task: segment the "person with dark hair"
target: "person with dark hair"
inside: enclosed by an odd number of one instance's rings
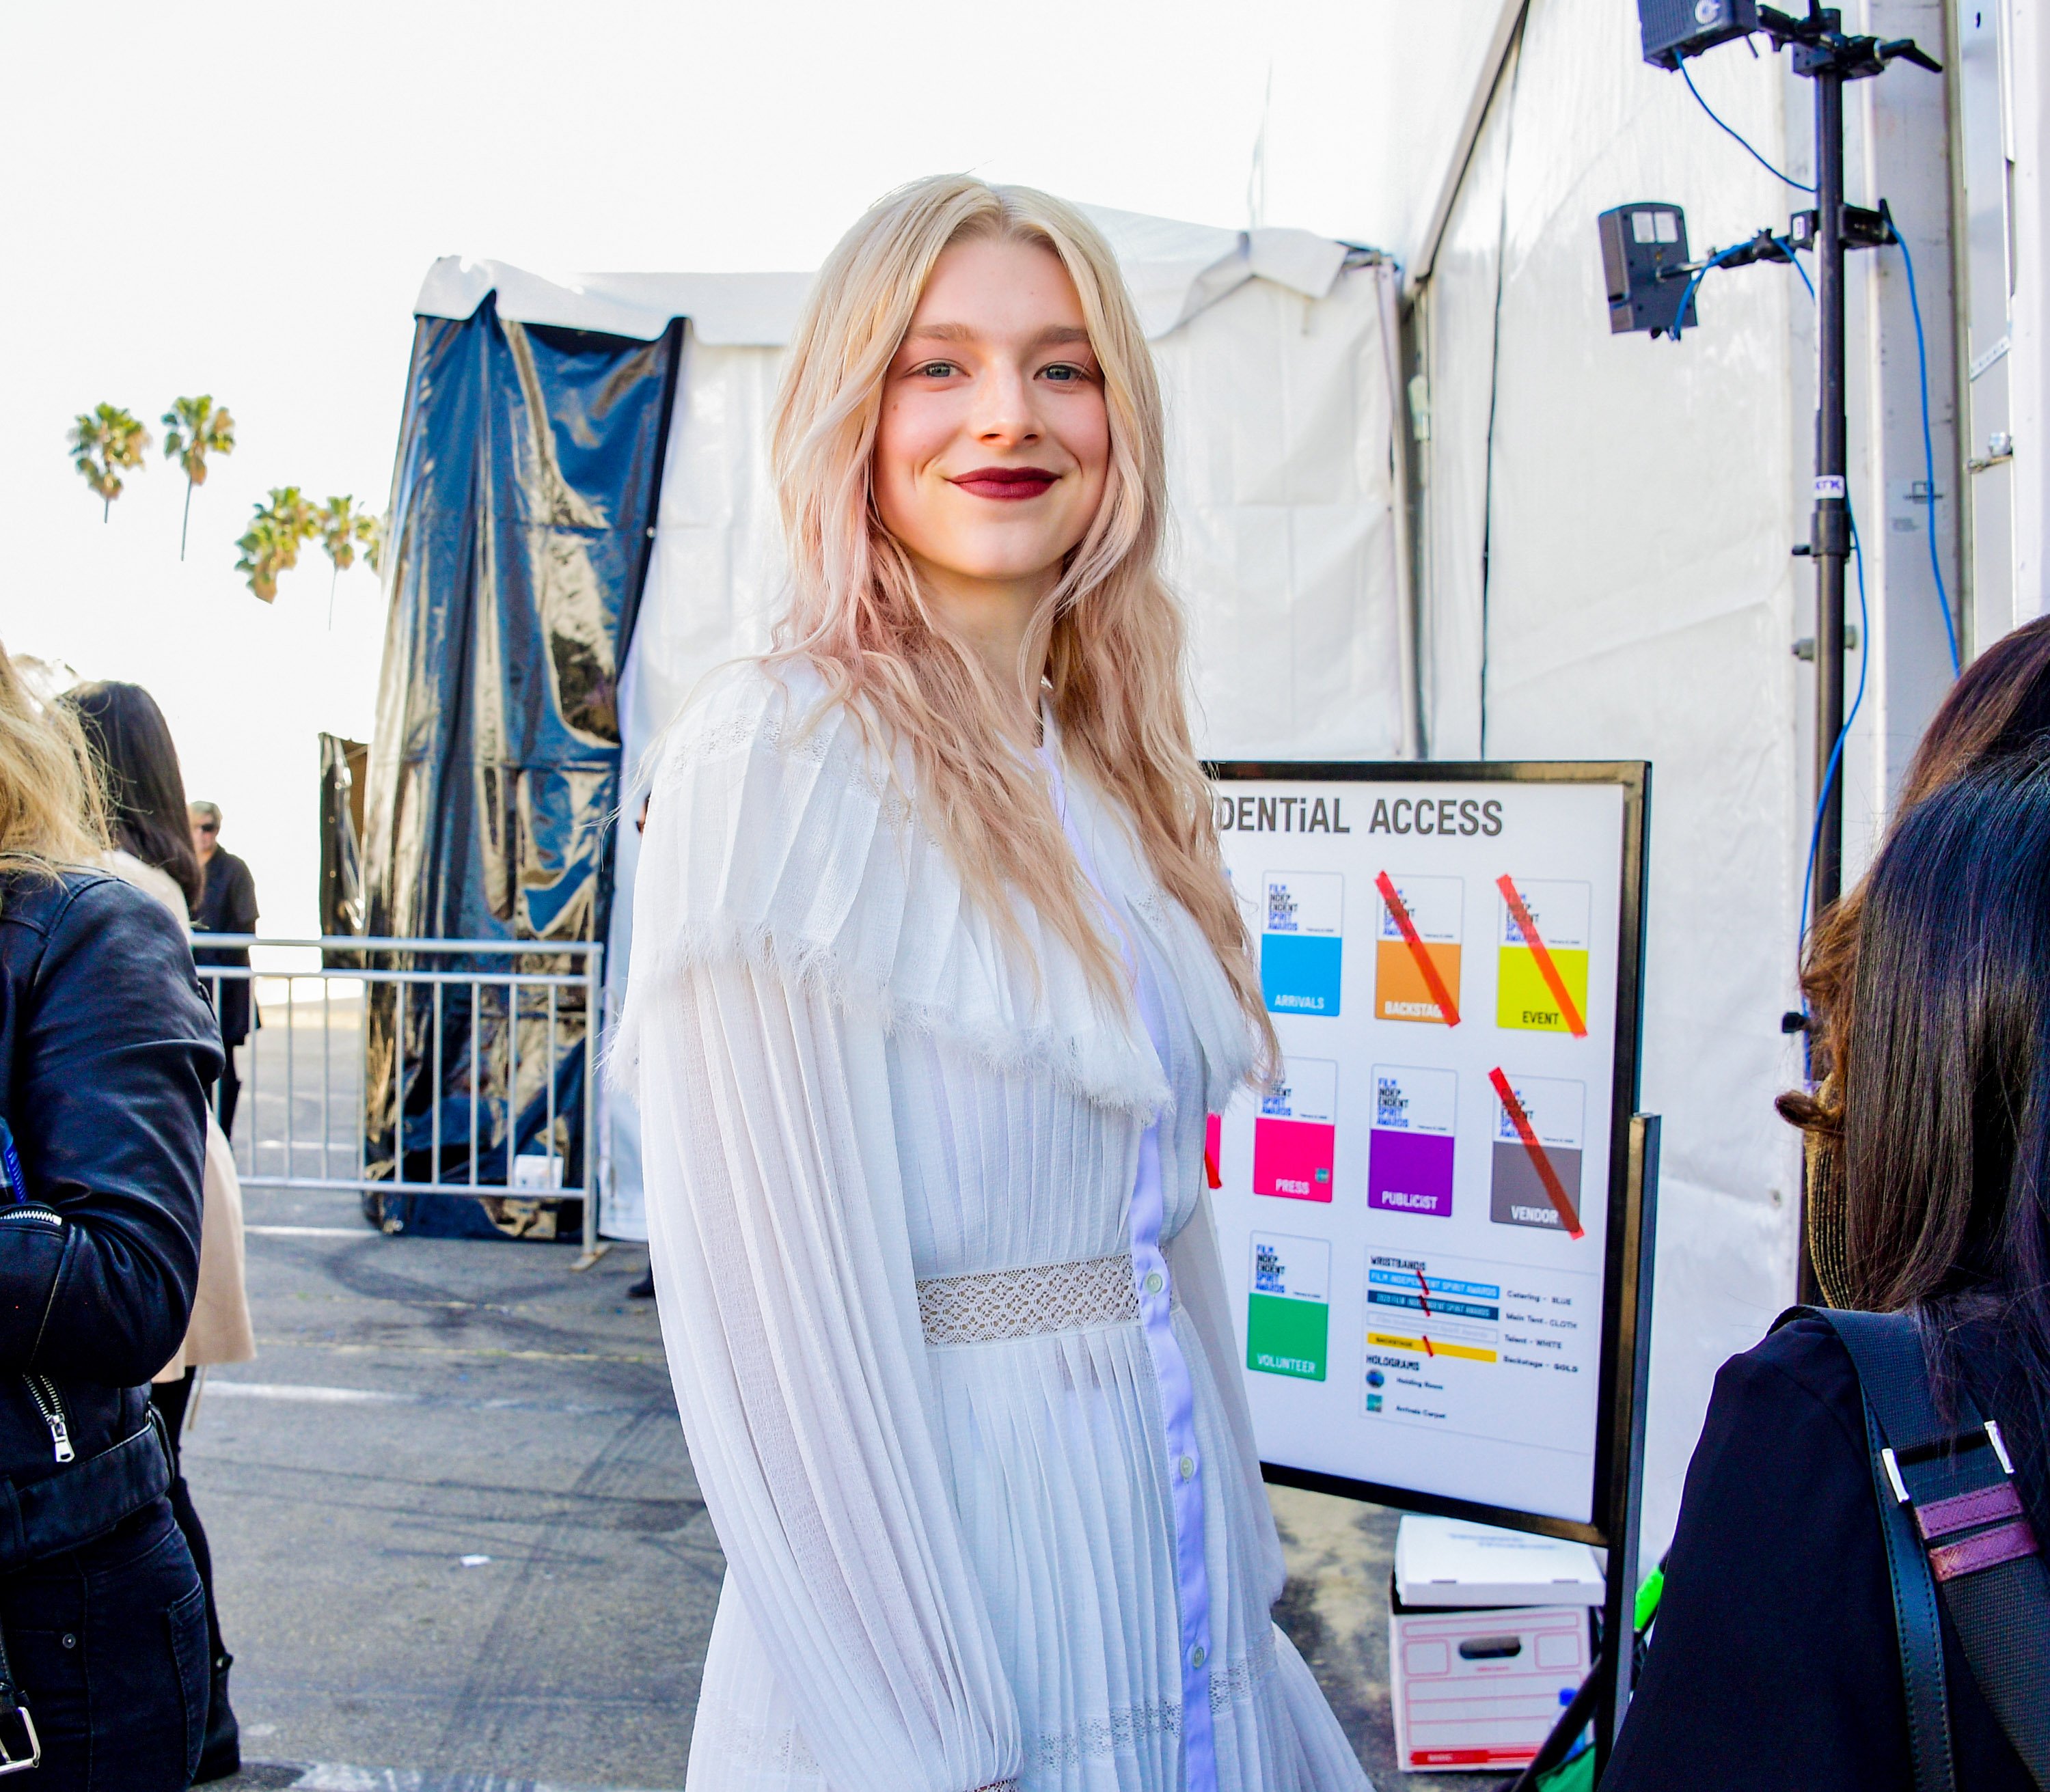
[[[2040,748],[1990,758],[1939,787],[1898,821],[1864,885],[1840,1060],[1841,1201],[1822,1214],[1815,1261],[1831,1307],[1916,1316],[1931,1397],[1947,1423],[1970,1400],[2003,1434],[2021,1505],[2037,1538],[2050,1535],[2050,757]],[[1722,1369],[1689,1471],[1651,1654],[1602,1792],[1716,1786],[1759,1792],[1908,1792],[1914,1786],[1903,1662],[1857,1368],[1829,1320],[1795,1319]],[[1955,1786],[1972,1792],[2028,1792],[2033,1781],[1974,1674],[1946,1602],[1939,1605]],[[2016,1621],[2050,1623],[2050,1605]]]
[[[252,875],[246,862],[219,845],[224,817],[220,808],[211,801],[198,801],[188,804],[189,832],[204,880],[202,892],[193,906],[193,925],[197,933],[253,933],[259,916]],[[247,978],[218,978],[218,1002],[226,1059],[217,1104],[221,1129],[232,1138],[240,1086],[236,1054],[259,1020],[255,1011],[251,984]],[[247,948],[195,946],[194,959],[200,965],[250,966]]]
[[[1930,722],[1908,765],[1894,813],[1903,816],[1927,796],[1974,769],[2030,750],[2050,739],[2050,616],[2017,628],[1987,648],[1962,672]],[[1807,1016],[1812,1087],[1783,1094],[1776,1102],[1779,1113],[1806,1135],[1806,1197],[1810,1259],[1822,1268],[1817,1250],[1833,1251],[1842,1236],[1841,1151],[1843,1119],[1841,1071],[1845,1061],[1851,995],[1864,894],[1857,885],[1817,920],[1804,952],[1801,984]]]
[[[202,894],[203,876],[185,820],[185,793],[175,746],[162,711],[144,688],[130,683],[96,681],[77,685],[64,693],[62,700],[77,716],[99,766],[106,789],[108,814],[116,845],[140,861],[166,872],[183,892],[188,909],[197,908]]]
[[[0,1109],[9,1143],[0,1155],[0,1765],[11,1774],[31,1766],[38,1792],[184,1792],[201,1758],[208,1702],[204,1591],[167,1498],[171,1467],[149,1407],[148,1381],[186,1331],[199,1268],[207,1086],[219,1073],[218,1030],[196,980],[183,931],[165,908],[102,867],[110,843],[105,807],[75,709],[37,703],[0,652]]]
[[[205,1743],[195,1779],[203,1783],[240,1771],[239,1728],[229,1699],[227,1681],[233,1659],[224,1646],[214,1594],[210,1545],[181,1471],[181,1436],[201,1371],[212,1365],[251,1360],[256,1354],[244,1287],[242,1205],[232,1151],[222,1125],[209,1116],[204,1180],[203,1224],[197,1284],[189,1326],[178,1351],[155,1375],[151,1392],[171,1451],[171,1509],[197,1568],[203,1587],[211,1668],[206,1708]],[[146,689],[131,684],[99,683],[76,688],[63,701],[76,715],[99,772],[118,847],[106,861],[119,875],[158,897],[181,926],[201,886],[201,863],[187,826],[188,806],[176,747],[162,711]],[[240,990],[247,1003],[247,984],[223,980],[224,988]]]

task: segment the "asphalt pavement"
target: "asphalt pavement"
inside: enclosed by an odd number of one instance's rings
[[[627,1298],[645,1252],[622,1245],[581,1273],[571,1246],[386,1237],[364,1225],[352,1194],[248,1190],[248,1282],[260,1355],[209,1376],[185,1443],[188,1477],[210,1536],[247,1767],[227,1788],[295,1788],[297,1792],[672,1792],[684,1784],[695,1698],[723,1567],[674,1413],[653,1303]],[[1479,1787],[1468,1776],[1405,1778],[1390,1771],[1385,1602],[1395,1514],[1280,1489],[1275,1491],[1292,1580],[1279,1615],[1320,1678],[1382,1792]]]

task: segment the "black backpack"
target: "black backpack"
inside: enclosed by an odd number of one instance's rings
[[[1892,1582],[1916,1792],[1957,1792],[1939,1608],[1939,1589],[1981,1692],[2037,1786],[2050,1792],[2050,1579],[2014,1479],[2012,1462],[1997,1420],[1982,1418],[1968,1393],[1959,1388],[1954,1424],[1940,1419],[1931,1397],[1921,1339],[1913,1316],[1797,1307],[1781,1316],[1773,1329],[1805,1316],[1829,1323],[1848,1350],[1861,1384],[1873,1481]]]

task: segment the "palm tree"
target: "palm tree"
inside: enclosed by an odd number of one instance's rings
[[[285,563],[288,566],[295,565],[298,545],[315,538],[319,533],[318,512],[303,495],[299,487],[271,488],[268,494],[268,507],[293,537],[290,559]]]
[[[74,463],[92,490],[103,500],[103,521],[111,520],[111,503],[123,489],[122,470],[141,466],[150,439],[142,423],[126,410],[103,401],[92,412],[77,415],[68,438]]]
[[[259,504],[249,528],[236,542],[241,553],[236,563],[236,570],[245,575],[254,594],[267,603],[275,599],[277,576],[284,566],[283,551],[286,542],[275,517]],[[296,543],[290,543],[295,555]]]
[[[275,600],[279,574],[295,567],[301,543],[320,533],[319,516],[298,487],[272,488],[267,502],[255,507],[250,528],[236,543],[242,553],[236,568],[245,575],[254,594],[267,602]]]
[[[316,515],[320,540],[333,568],[331,576],[329,625],[331,629],[335,588],[340,571],[353,567],[359,544],[363,547],[373,567],[380,526],[376,517],[354,508],[352,494],[330,497]]]
[[[235,447],[235,424],[225,407],[216,407],[209,395],[177,398],[161,419],[167,430],[163,449],[166,458],[177,459],[188,481],[181,536],[181,559],[185,559],[190,501],[193,486],[206,482],[209,454],[229,455]]]

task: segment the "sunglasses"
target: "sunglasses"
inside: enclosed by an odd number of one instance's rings
[[[197,831],[203,834],[213,835],[218,832],[220,824],[216,822],[205,822],[198,824]]]

